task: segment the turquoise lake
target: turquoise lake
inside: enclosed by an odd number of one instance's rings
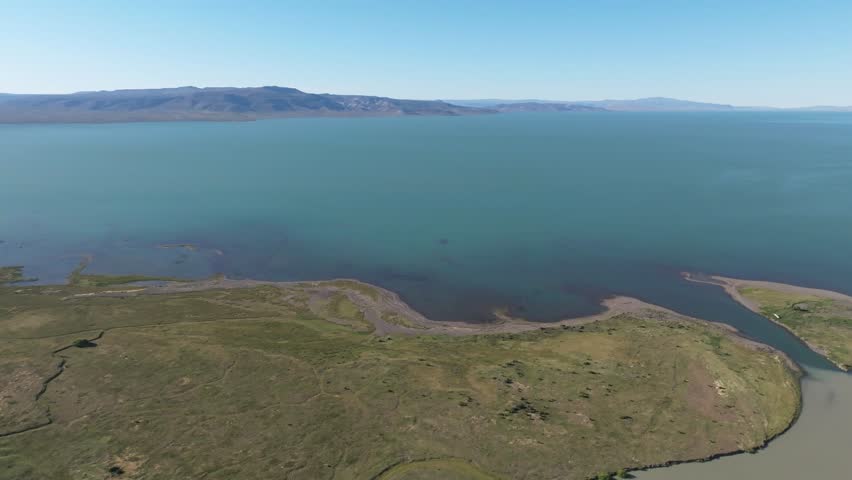
[[[826,368],[826,363],[784,332],[736,305],[717,288],[683,281],[679,272],[690,271],[800,284],[852,293],[852,113],[599,113],[513,114],[485,116],[275,120],[245,123],[161,123],[93,125],[0,125],[0,264],[21,264],[43,283],[61,281],[84,255],[92,255],[91,272],[163,274],[199,277],[221,272],[234,277],[285,280],[355,277],[397,291],[413,306],[436,319],[488,321],[494,307],[508,307],[518,315],[542,321],[599,311],[599,300],[614,293],[633,296],[689,314],[733,324],[751,336],[784,349],[802,363]],[[198,249],[158,248],[158,244],[193,243]]]

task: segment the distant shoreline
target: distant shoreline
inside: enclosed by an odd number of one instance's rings
[[[335,118],[415,116],[453,116],[524,112],[720,112],[758,111],[852,111],[852,107],[812,107],[796,109],[781,109],[766,107],[740,107],[732,105],[690,101],[659,97],[625,100],[567,101],[526,100],[415,100],[366,95],[345,95],[322,93],[310,93],[287,87],[266,86],[245,88],[223,87],[202,88],[192,87],[82,92],[67,94],[0,94],[0,124],[113,123],[195,121],[238,122],[282,118],[330,117]]]

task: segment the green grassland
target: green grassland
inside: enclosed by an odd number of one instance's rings
[[[845,370],[852,368],[852,303],[815,295],[801,294],[767,288],[748,286],[741,286],[737,289],[742,296],[758,305],[761,313],[772,320],[782,324],[820,353]]]
[[[25,278],[23,274],[23,267],[19,266],[9,266],[7,267],[0,267],[0,286],[7,284],[30,281],[34,280],[36,279]]]
[[[798,375],[778,353],[742,342],[723,328],[659,312],[616,315],[591,324],[487,335],[374,335],[359,305],[347,295],[348,283],[325,284],[322,298],[311,293],[313,284],[203,290],[161,294],[107,293],[109,280],[64,285],[0,288],[0,479],[306,479],[461,480],[591,478],[598,472],[710,457],[719,453],[757,448],[789,426],[799,410]]]

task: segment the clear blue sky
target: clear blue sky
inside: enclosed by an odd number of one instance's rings
[[[619,0],[547,1],[453,0],[160,1],[82,0],[74,1],[0,0],[0,92],[24,93],[177,86],[291,86],[313,92],[373,94],[409,98],[534,98],[576,100],[662,96],[746,105],[794,106],[820,104],[852,105],[852,0],[716,0]]]

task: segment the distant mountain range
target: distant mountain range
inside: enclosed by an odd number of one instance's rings
[[[504,113],[519,112],[542,112],[595,111],[606,111],[607,109],[598,106],[578,104],[560,103],[551,103],[529,101],[531,102],[502,103],[494,105],[489,105],[488,108]]]
[[[27,123],[169,121],[194,120],[234,121],[306,116],[384,116],[407,115],[461,115],[495,113],[490,109],[454,105],[443,101],[403,100],[383,97],[354,95],[311,94],[296,89],[270,86],[254,88],[205,88],[187,87],[160,89],[83,92],[70,94],[20,95],[0,94],[0,123]]]
[[[570,101],[484,99],[478,100],[409,100],[359,95],[314,94],[291,88],[269,86],[253,88],[216,87],[212,88],[183,87],[175,88],[85,92],[69,94],[0,94],[0,123],[85,123],[151,121],[242,121],[285,117],[338,116],[464,115],[498,113],[528,112],[665,111],[669,112],[704,111],[778,110],[767,107],[739,107],[731,105],[697,102],[658,97],[629,100]],[[801,111],[852,111],[852,107],[821,106],[795,109]]]
[[[557,105],[566,105],[576,109],[584,107],[600,110],[621,111],[726,111],[738,109],[731,105],[687,101],[661,97],[623,100],[572,101],[532,100],[533,99],[519,100],[484,99],[474,100],[447,100],[448,102],[459,105],[480,108],[491,108],[495,109],[506,108],[512,105],[537,106],[541,109],[550,108]]]
[[[852,106],[819,106],[783,109],[784,108],[753,106],[737,106],[731,105],[690,101],[661,97],[651,97],[649,98],[618,100],[574,101],[563,101],[528,99],[516,100],[494,99],[459,100],[445,100],[448,102],[457,105],[501,110],[510,105],[537,105],[538,111],[550,109],[552,105],[567,105],[575,109],[585,106],[611,111],[654,111],[667,112],[690,111],[777,111],[781,110],[798,111],[852,111]],[[516,107],[521,110],[528,107]]]
[[[577,102],[586,105],[591,105],[600,107],[608,110],[625,111],[730,111],[738,108],[731,105],[688,101],[662,97],[647,98],[631,100],[608,100],[585,102]]]

